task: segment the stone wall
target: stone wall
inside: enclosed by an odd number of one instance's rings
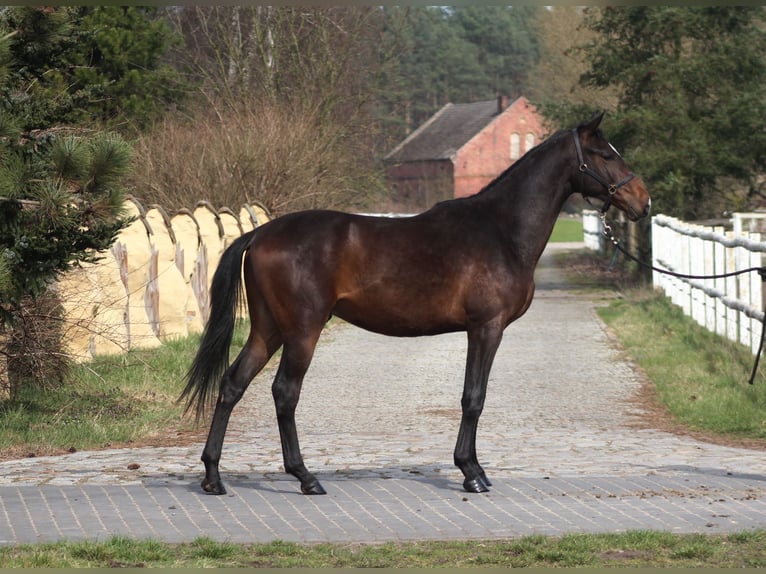
[[[126,212],[137,219],[122,231],[112,247],[98,263],[83,264],[61,278],[58,285],[65,312],[65,339],[69,345],[67,350],[76,360],[86,360],[97,354],[113,354],[139,347],[156,347],[163,340],[201,331],[207,319],[209,304],[208,289],[222,253],[235,238],[269,220],[268,211],[258,204],[245,204],[236,213],[228,208],[216,209],[207,202],[199,202],[193,211],[182,208],[171,217],[160,206],[152,205],[145,208],[136,198],[129,198],[125,205]]]

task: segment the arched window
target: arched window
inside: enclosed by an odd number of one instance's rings
[[[521,156],[520,145],[520,135],[515,132],[510,134],[510,157],[513,161],[517,159]]]
[[[533,133],[529,132],[527,132],[525,140],[525,153],[531,150],[535,145],[535,137]]]

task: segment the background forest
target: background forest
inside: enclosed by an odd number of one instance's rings
[[[758,174],[763,160],[764,54],[764,7],[636,7],[602,8],[507,6],[413,7],[335,7],[199,6],[140,8],[111,7],[0,8],[3,46],[10,51],[0,85],[10,97],[3,110],[25,140],[47,145],[70,130],[112,130],[132,142],[133,168],[125,181],[126,189],[148,202],[158,202],[172,209],[204,198],[219,204],[258,199],[276,214],[308,207],[366,207],[386,199],[379,161],[382,156],[444,104],[524,95],[539,107],[551,131],[575,124],[599,109],[608,110],[606,131],[651,185],[665,212],[686,217],[708,217],[761,200]]]
[[[107,247],[126,222],[119,211],[126,192],[172,211],[204,199],[218,206],[260,201],[275,215],[304,208],[377,209],[389,205],[381,160],[398,142],[447,102],[458,103],[524,95],[538,107],[551,132],[589,118],[595,110],[607,110],[604,130],[650,187],[655,211],[687,218],[722,217],[726,212],[751,209],[763,204],[766,154],[766,40],[763,7],[579,7],[561,6],[359,7],[177,6],[159,7],[80,6],[76,7],[0,7],[0,326],[13,327],[4,345],[10,369],[27,375],[38,368],[26,361],[12,367],[13,345],[26,349],[33,323],[24,319],[31,299],[37,311],[55,275]]]

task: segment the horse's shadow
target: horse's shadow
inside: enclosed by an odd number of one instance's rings
[[[355,488],[349,488],[348,483],[358,483],[363,491],[368,488],[371,481],[383,484],[387,481],[405,482],[403,488],[426,488],[432,491],[463,495],[462,476],[458,469],[447,465],[441,466],[430,464],[422,465],[347,468],[316,472],[317,478],[328,486],[327,490],[330,494],[342,492],[351,496]],[[231,472],[224,474],[223,478],[229,494],[250,490],[263,494],[306,496],[300,492],[300,482],[284,472],[273,472],[255,473]],[[711,477],[760,483],[766,483],[766,474],[734,472],[714,467],[698,467],[687,465],[669,465],[661,467],[646,467],[655,476],[684,476],[698,478]],[[145,486],[167,487],[175,486],[191,493],[206,496],[200,485],[204,473],[180,475],[144,475],[143,480]],[[495,480],[496,488],[512,480],[506,476],[508,469],[503,469],[503,476]],[[491,479],[493,472],[488,468]]]
[[[329,493],[350,490],[342,487],[344,483],[357,482],[362,485],[367,481],[381,481],[396,480],[428,487],[434,490],[452,493],[464,493],[462,485],[462,476],[457,468],[446,466],[442,468],[432,464],[423,466],[413,465],[405,467],[345,468],[341,470],[316,471],[315,475],[323,484],[327,483]],[[300,482],[288,474],[280,472],[252,473],[231,472],[223,475],[223,480],[228,493],[240,490],[253,490],[263,494],[274,494],[304,496],[300,489]],[[206,495],[200,485],[205,473],[178,475],[145,475],[143,478],[145,486],[166,487],[174,485],[195,494]]]

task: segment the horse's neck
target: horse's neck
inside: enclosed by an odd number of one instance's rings
[[[535,266],[549,239],[558,216],[571,191],[568,181],[573,167],[556,158],[566,157],[566,154],[548,154],[538,162],[520,166],[518,170],[511,174],[506,183],[493,191],[496,195],[496,204],[493,209],[498,226],[506,237],[506,246],[526,265]]]

